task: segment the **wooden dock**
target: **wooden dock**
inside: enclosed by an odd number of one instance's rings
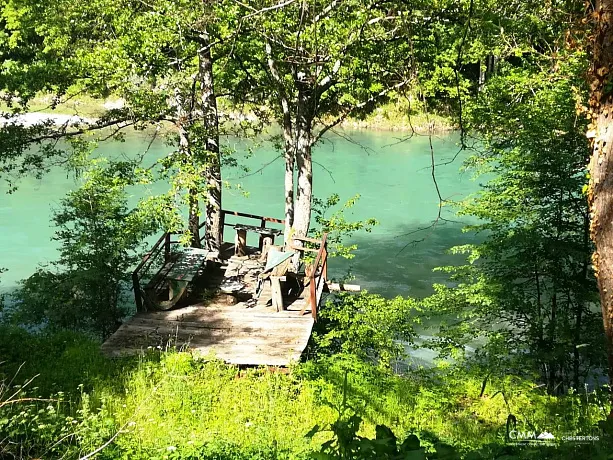
[[[320,270],[315,270],[311,278],[311,284],[299,293],[285,292],[283,299],[284,309],[279,311],[272,305],[271,282],[264,282],[260,295],[256,296],[258,276],[264,269],[265,263],[261,260],[259,248],[250,248],[244,256],[235,254],[234,244],[225,243],[216,262],[203,266],[190,289],[189,295],[173,309],[168,311],[147,310],[143,303],[136,315],[124,323],[102,346],[102,350],[106,355],[114,357],[144,353],[148,350],[164,350],[169,348],[188,349],[205,357],[214,357],[231,364],[242,365],[286,366],[299,360],[308,343],[326,282],[324,277],[327,252],[324,239],[321,246],[323,255],[319,257]],[[163,237],[166,242],[171,240],[167,237]]]
[[[243,302],[232,306],[217,307],[194,305],[169,311],[139,313],[123,325],[102,346],[103,352],[110,356],[134,355],[153,349],[166,350],[170,345],[182,349],[187,348],[200,354],[204,357],[215,357],[231,364],[248,365],[286,366],[294,361],[298,361],[307,345],[314,321],[310,315],[298,315],[299,311],[294,310],[279,312],[246,309]]]

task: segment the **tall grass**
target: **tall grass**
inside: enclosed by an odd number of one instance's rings
[[[534,427],[556,433],[584,431],[596,423],[608,409],[598,395],[570,395],[562,399],[547,396],[529,383],[508,378],[489,384],[482,396],[482,381],[441,369],[436,372],[417,371],[405,376],[396,376],[349,359],[331,359],[297,365],[287,374],[258,369],[241,370],[214,360],[203,360],[183,352],[154,353],[140,358],[109,360],[100,355],[97,342],[75,334],[31,335],[19,330],[0,328],[0,379],[3,383],[2,394],[22,401],[0,406],[0,457],[31,458],[79,458],[95,452],[98,458],[240,458],[283,459],[306,458],[332,436],[327,429],[348,406],[362,417],[361,436],[374,437],[376,424],[386,424],[401,439],[412,433],[421,433],[423,439],[437,438],[465,451],[504,445],[508,413],[516,414],[520,429]],[[314,437],[304,436],[315,426],[321,427]]]

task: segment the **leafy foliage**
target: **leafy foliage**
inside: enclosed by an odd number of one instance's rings
[[[391,445],[389,431],[375,426],[385,425],[401,440],[415,434],[429,457],[443,456],[443,445],[450,445],[462,455],[477,449],[486,459],[527,450],[504,445],[505,426],[509,411],[517,415],[519,429],[547,429],[557,435],[564,433],[593,433],[593,425],[607,413],[606,395],[593,393],[551,397],[521,378],[492,381],[481,396],[482,382],[462,372],[438,369],[434,372],[414,371],[403,377],[345,356],[297,364],[291,374],[273,373],[263,369],[240,370],[211,359],[204,361],[184,352],[151,353],[139,358],[109,360],[100,355],[98,343],[74,333],[34,334],[13,328],[0,327],[0,352],[5,360],[0,365],[0,381],[4,381],[2,402],[15,393],[15,404],[0,405],[0,451],[7,456],[25,453],[30,457],[77,458],[105,445],[98,455],[110,459],[172,458],[183,459],[307,458],[336,436],[320,429],[306,437],[314,426],[329,428],[338,421],[338,431],[347,429],[340,424],[354,416],[363,419],[356,431],[344,431],[347,442],[360,437],[372,441],[388,439],[371,447],[379,449]],[[581,451],[586,458],[597,458],[597,452],[606,453],[608,443],[604,437],[600,443],[568,447],[568,452],[539,448],[521,458],[569,458]],[[25,400],[30,397],[48,399],[54,401]]]
[[[321,309],[319,319],[313,334],[313,340],[316,348],[314,352],[326,355],[338,354],[355,356],[365,361],[375,363],[385,368],[389,368],[397,360],[404,356],[404,343],[412,341],[415,335],[414,324],[411,314],[417,304],[414,300],[401,298],[389,299],[363,291],[358,294],[341,293],[328,301],[325,307]]]
[[[601,328],[594,304],[597,300],[595,282],[590,263],[591,245],[589,241],[587,203],[582,191],[586,178],[586,161],[589,151],[584,134],[585,120],[575,115],[576,94],[582,83],[572,80],[584,63],[580,56],[570,56],[564,65],[554,60],[555,69],[535,73],[509,66],[498,76],[491,79],[477,101],[468,112],[472,126],[482,134],[483,150],[476,153],[466,165],[488,178],[482,192],[460,204],[460,214],[478,217],[479,223],[465,230],[484,233],[485,241],[481,244],[453,248],[453,252],[467,254],[468,265],[442,268],[451,275],[454,286],[436,286],[436,294],[424,301],[425,308],[451,317],[441,327],[439,346],[447,351],[480,338],[485,340],[485,346],[473,357],[491,372],[501,373],[536,374],[552,393],[572,386],[578,387],[588,380],[591,372],[601,368],[602,362]]]
[[[145,238],[157,229],[156,220],[150,217],[147,206],[139,209],[128,209],[126,187],[135,183],[134,164],[123,162],[106,164],[96,159],[84,174],[82,187],[69,193],[54,216],[54,222],[58,228],[54,238],[61,243],[59,260],[53,263],[55,269],[40,269],[24,282],[17,295],[18,305],[11,315],[14,321],[21,324],[42,325],[50,328],[89,331],[105,337],[115,330],[119,322],[126,315],[125,299],[129,270],[138,259],[138,248]]]
[[[372,228],[378,224],[377,220],[373,218],[361,221],[348,221],[346,214],[355,206],[359,199],[359,194],[349,199],[343,204],[339,206],[340,198],[339,194],[334,194],[324,200],[317,198],[313,198],[313,213],[316,226],[312,227],[311,232],[312,236],[317,239],[321,239],[324,233],[328,233],[327,241],[329,246],[329,257],[342,257],[349,259],[354,257],[353,251],[357,249],[357,244],[347,245],[343,243],[344,240],[352,237],[354,233],[362,230],[368,233],[372,232]]]
[[[415,460],[426,459],[425,450],[421,445],[418,437],[411,434],[400,444],[391,429],[383,425],[377,425],[375,430],[376,434],[375,439],[368,439],[357,434],[363,420],[359,416],[353,415],[345,419],[340,418],[333,423],[330,428],[335,438],[326,442],[321,446],[321,451],[312,455],[313,459],[323,460],[344,459],[358,459],[362,460],[375,459],[381,459],[398,460],[402,459]]]

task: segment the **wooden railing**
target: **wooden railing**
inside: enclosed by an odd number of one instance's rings
[[[250,219],[256,220],[260,222],[260,228],[266,228],[267,222],[279,224],[284,225],[286,220],[269,217],[256,215],[234,211],[226,210],[221,210],[221,226],[232,226],[236,224],[226,222],[226,216],[235,216]]]
[[[322,293],[327,281],[327,258],[328,254],[327,243],[327,233],[324,233],[321,240],[307,237],[293,237],[293,240],[312,243],[319,244],[319,248],[311,248],[292,245],[293,249],[310,252],[317,252],[315,260],[311,266],[311,272],[308,276],[310,280],[309,285],[309,299],[312,317],[316,322],[318,313],[318,308]]]
[[[133,287],[137,311],[139,312],[145,310],[143,298],[143,289],[141,286],[143,275],[149,271],[153,262],[158,259],[163,250],[163,265],[170,260],[171,246],[171,233],[164,233],[156,242],[149,252],[147,252],[140,263],[135,269],[132,274]]]
[[[171,252],[171,245],[175,245],[179,244],[179,239],[172,240],[172,235],[179,235],[182,233],[170,232],[166,232],[158,239],[151,249],[145,255],[139,264],[132,273],[132,281],[136,306],[138,312],[147,310],[146,308],[143,296],[144,288],[142,281],[145,275],[151,271],[152,264],[157,260],[163,260],[161,267],[155,267],[153,277],[157,275],[166,263],[170,262]],[[260,221],[260,228],[266,228],[267,222],[284,225],[285,221],[280,219],[226,210],[222,210],[221,215],[221,221],[222,227],[235,225],[236,224],[226,222],[226,216],[234,216],[256,220]],[[201,230],[206,224],[206,219],[200,226]],[[204,244],[204,236],[200,241]]]

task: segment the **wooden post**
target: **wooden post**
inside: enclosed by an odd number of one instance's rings
[[[310,286],[310,292],[309,294],[311,306],[311,312],[312,316],[315,321],[317,320],[317,294],[316,279],[314,275],[311,279]]]
[[[220,225],[222,236],[222,244],[223,242],[223,237],[225,226],[225,219],[226,211],[222,210],[220,216]]]
[[[165,238],[164,247],[164,262],[166,263],[169,261],[170,257],[170,248],[171,242],[170,244],[171,237],[171,233],[167,232],[164,237]]]
[[[145,311],[143,309],[143,302],[141,294],[140,285],[140,283],[138,277],[138,275],[135,271],[132,275],[133,286],[137,312]]]
[[[266,260],[268,252],[274,241],[272,237],[267,235],[262,235],[260,238],[261,243],[260,244],[261,254],[260,261],[264,262]]]
[[[238,228],[240,229],[236,229],[235,250],[235,255],[240,256],[244,256],[246,253],[246,241],[247,233],[246,229],[242,229]]]
[[[327,282],[328,278],[327,273],[327,254],[328,256],[327,249],[327,243],[325,249],[324,247],[323,258],[323,278],[324,282]]]
[[[271,292],[272,306],[275,307],[277,312],[285,309],[283,302],[280,281],[280,276],[270,276],[271,286]]]

